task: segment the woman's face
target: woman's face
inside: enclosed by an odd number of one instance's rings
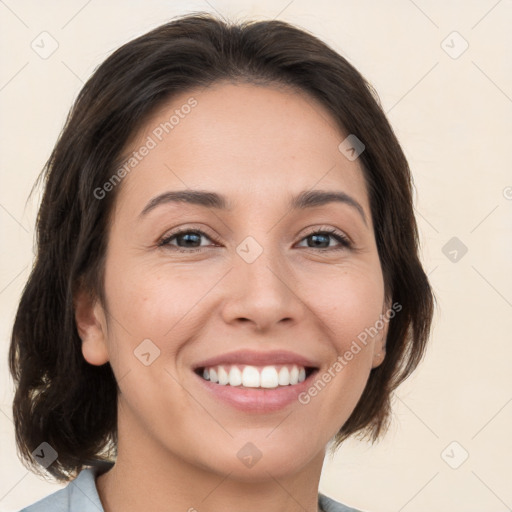
[[[105,267],[106,310],[95,304],[96,328],[80,325],[84,356],[91,364],[110,362],[119,386],[119,435],[133,455],[167,457],[244,480],[291,474],[323,459],[325,446],[350,416],[363,391],[371,369],[382,362],[385,329],[363,341],[365,329],[374,327],[385,309],[383,278],[373,231],[370,208],[361,165],[338,148],[347,135],[340,132],[326,110],[309,97],[283,88],[248,85],[220,84],[183,94],[158,111],[130,144],[127,153],[137,152],[120,184],[111,223]],[[209,192],[215,201],[174,201],[170,192]],[[322,191],[350,199],[300,201],[302,195]],[[172,237],[177,228],[187,233]],[[206,366],[210,381],[202,377]]]

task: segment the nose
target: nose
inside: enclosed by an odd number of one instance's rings
[[[306,307],[300,296],[292,271],[275,251],[265,250],[255,260],[250,263],[237,255],[229,277],[230,281],[226,291],[227,296],[222,311],[224,321],[229,324],[244,323],[252,325],[257,331],[266,332],[280,324],[291,324],[296,323],[301,319],[305,318]]]

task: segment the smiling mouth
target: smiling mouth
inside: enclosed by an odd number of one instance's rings
[[[204,380],[223,386],[236,387],[242,389],[269,389],[284,388],[297,385],[303,382],[313,374],[317,372],[319,368],[303,366],[294,364],[284,364],[260,366],[228,364],[197,368],[193,371]]]

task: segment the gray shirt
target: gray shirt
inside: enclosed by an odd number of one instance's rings
[[[113,463],[104,463],[104,464],[90,468],[83,469],[76,478],[63,488],[27,507],[22,509],[20,512],[104,512],[97,490],[95,482],[95,477],[106,471],[112,467]],[[321,509],[325,512],[361,512],[353,508],[348,507],[320,493],[318,494],[318,502]]]

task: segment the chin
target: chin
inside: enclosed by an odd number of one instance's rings
[[[310,451],[304,448],[304,439],[295,441],[289,437],[288,444],[284,445],[281,438],[278,442],[273,442],[268,439],[264,441],[241,441],[239,437],[233,444],[237,445],[234,450],[225,446],[220,446],[218,455],[212,455],[211,459],[218,461],[215,470],[224,475],[229,473],[230,478],[243,482],[250,482],[254,483],[267,481],[273,477],[278,479],[297,473],[313,459],[320,456],[323,462],[324,453],[322,449],[315,451],[312,445]],[[264,436],[268,436],[270,431],[266,430]]]

